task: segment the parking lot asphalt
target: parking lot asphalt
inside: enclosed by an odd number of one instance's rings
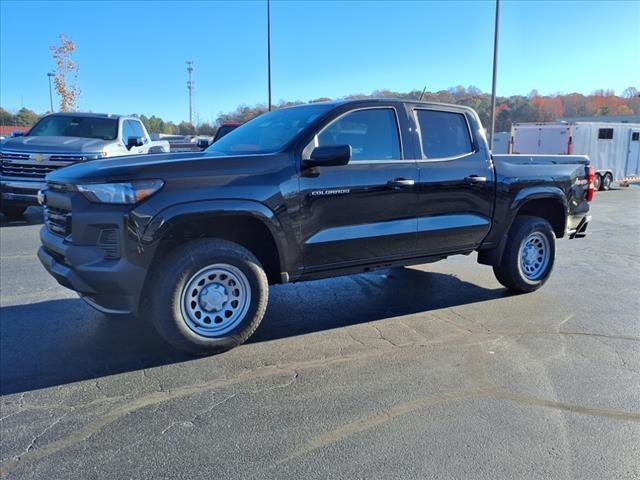
[[[206,358],[192,358],[171,350],[144,321],[112,321],[97,313],[47,275],[36,258],[41,211],[31,208],[26,221],[1,224],[0,388],[1,477],[49,479],[139,478],[202,479],[452,478],[639,479],[640,470],[640,187],[598,193],[593,206],[594,220],[586,240],[559,240],[555,272],[541,291],[526,295],[510,295],[497,283],[490,268],[476,264],[474,255],[422,266],[271,288],[268,314],[250,342],[230,352]]]

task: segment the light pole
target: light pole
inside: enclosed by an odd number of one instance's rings
[[[54,73],[48,72],[47,74],[49,82],[50,105],[50,113],[54,113],[53,103],[52,88],[52,77],[56,77]]]
[[[271,74],[271,40],[270,17],[270,0],[267,0],[267,41],[268,79],[268,110],[271,111],[272,109]]]
[[[491,110],[491,122],[489,144],[491,150],[493,150],[495,123],[496,92],[496,81],[497,73],[498,51],[499,27],[499,0],[496,0],[495,15],[494,40],[493,67],[492,90],[491,101],[492,105]]]

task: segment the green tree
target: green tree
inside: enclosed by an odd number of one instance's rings
[[[15,124],[21,126],[30,126],[34,124],[38,120],[39,116],[34,112],[26,108],[21,108],[18,112],[15,117]]]
[[[163,124],[161,133],[173,135],[178,134],[178,127],[172,122],[167,122]]]
[[[213,126],[208,123],[205,122],[198,126],[197,130],[199,135],[214,136],[216,132],[216,127]]]
[[[3,108],[1,106],[0,108],[0,125],[15,125],[15,116]]]
[[[180,135],[195,135],[196,133],[195,127],[190,123],[183,121],[178,126],[178,131]]]

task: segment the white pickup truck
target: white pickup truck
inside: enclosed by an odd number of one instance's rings
[[[23,214],[28,206],[37,204],[37,193],[45,184],[44,178],[50,172],[78,162],[108,158],[117,156],[159,153],[167,153],[171,150],[168,141],[152,141],[142,122],[138,118],[108,114],[82,113],[57,113],[42,117],[26,134],[9,138],[0,145],[0,211],[9,217],[17,217]]]

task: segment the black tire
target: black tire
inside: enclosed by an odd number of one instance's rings
[[[526,293],[534,291],[541,287],[548,279],[553,269],[555,256],[555,235],[551,226],[548,221],[542,218],[533,216],[517,216],[509,232],[507,241],[500,265],[493,267],[494,273],[499,282],[512,291]],[[531,279],[525,274],[521,265],[521,245],[536,232],[546,238],[548,253],[546,264],[541,263],[540,273]]]
[[[601,174],[597,173],[596,174],[594,180],[594,187],[596,191],[597,191],[601,190],[602,186],[602,178]]]
[[[606,191],[610,190],[613,179],[611,174],[607,173],[604,177],[602,183],[602,190]]]
[[[177,248],[154,269],[150,273],[152,279],[148,293],[150,319],[162,337],[176,348],[194,355],[207,355],[224,352],[245,342],[256,330],[265,313],[268,299],[268,283],[266,275],[260,263],[254,255],[244,247],[226,240],[206,238],[192,241]],[[215,264],[226,264],[238,269],[246,278],[250,287],[246,310],[239,322],[231,331],[219,336],[205,336],[196,332],[189,324],[183,313],[182,295],[188,284],[202,269]]]
[[[24,206],[3,206],[0,208],[0,212],[4,214],[6,218],[13,220],[22,218],[28,207]]]

